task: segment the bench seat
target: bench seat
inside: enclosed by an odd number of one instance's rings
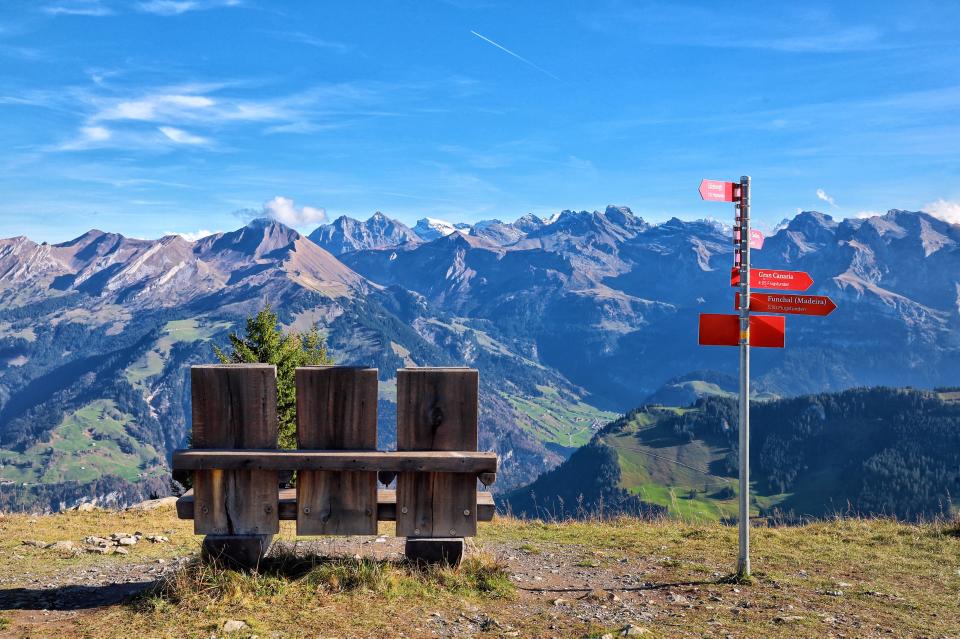
[[[392,489],[378,489],[377,494],[377,520],[382,521],[396,521],[396,491]],[[279,489],[279,505],[278,512],[280,520],[296,520],[296,489]],[[477,521],[492,521],[495,510],[495,505],[491,492],[477,492]],[[179,519],[189,520],[194,518],[194,499],[193,492],[191,489],[176,501],[177,514]]]

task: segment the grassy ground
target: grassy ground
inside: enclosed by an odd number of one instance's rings
[[[619,521],[551,524],[502,519],[481,526],[471,561],[459,570],[417,570],[404,565],[370,539],[349,538],[338,545],[281,552],[258,576],[210,569],[188,559],[158,586],[128,602],[58,611],[57,606],[82,573],[139,574],[157,561],[196,555],[199,537],[168,508],[152,512],[76,513],[36,517],[9,514],[0,519],[0,636],[74,636],[95,639],[121,636],[196,637],[224,636],[225,621],[242,621],[246,626],[228,637],[467,637],[596,637],[631,623],[657,637],[960,637],[960,535],[957,527],[940,524],[908,525],[886,520],[838,520],[791,528],[758,528],[753,531],[754,582],[740,585],[724,581],[735,561],[736,529],[713,523]],[[137,544],[127,556],[66,555],[20,543],[24,539],[80,541],[85,535],[136,530],[170,536],[170,544]],[[48,610],[16,603],[10,592],[55,592]],[[281,539],[295,541],[292,528],[284,525]]]

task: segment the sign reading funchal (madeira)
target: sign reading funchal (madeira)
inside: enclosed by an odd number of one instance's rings
[[[751,313],[777,313],[822,316],[828,315],[836,309],[834,302],[826,296],[788,294],[782,291],[804,292],[814,284],[812,279],[806,272],[765,269],[751,269],[749,251],[763,249],[764,238],[761,232],[750,229],[750,176],[743,176],[739,183],[710,180],[702,180],[699,190],[702,199],[709,201],[733,202],[735,206],[734,245],[734,263],[731,274],[731,285],[739,288],[733,301],[740,314],[701,314],[699,318],[699,343],[705,346],[740,346],[739,395],[738,399],[739,415],[739,548],[737,574],[742,577],[750,576],[749,539],[749,346],[783,348],[785,343],[785,318],[781,315],[755,315]],[[753,293],[751,287],[779,291],[775,293]]]

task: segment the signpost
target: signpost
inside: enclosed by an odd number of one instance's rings
[[[739,346],[740,366],[738,406],[739,410],[739,545],[737,575],[748,578],[751,572],[749,550],[749,440],[750,346],[783,348],[785,341],[785,317],[751,315],[751,311],[759,312],[827,316],[837,307],[829,297],[778,293],[751,293],[751,287],[802,292],[810,288],[814,280],[805,272],[751,268],[751,250],[761,250],[764,243],[763,233],[750,229],[751,177],[743,176],[739,183],[703,180],[698,189],[703,200],[735,202],[734,257],[731,284],[739,289],[735,297],[735,307],[740,314],[701,314],[699,322],[699,341],[700,345]]]

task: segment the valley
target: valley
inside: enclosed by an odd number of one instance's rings
[[[697,313],[730,309],[733,293],[726,290],[732,249],[728,229],[713,221],[645,222],[626,207],[611,206],[602,211],[563,211],[545,220],[529,214],[509,223],[495,220],[469,225],[429,220],[412,228],[379,213],[364,221],[342,217],[305,236],[277,222],[260,218],[234,231],[189,241],[177,236],[145,241],[94,230],[61,245],[39,244],[23,237],[0,240],[0,445],[6,457],[0,480],[19,484],[15,504],[55,509],[82,499],[100,499],[104,484],[120,502],[170,490],[157,472],[189,433],[187,367],[213,361],[212,348],[267,303],[285,326],[301,330],[318,325],[336,362],[380,368],[379,445],[387,449],[395,442],[394,371],[403,366],[471,366],[481,370],[481,447],[498,453],[503,461],[498,490],[507,491],[529,484],[587,444],[609,423],[644,400],[682,408],[704,397],[731,396],[735,358],[724,348],[701,348],[695,343]],[[873,385],[929,387],[952,385],[960,374],[960,315],[957,310],[960,228],[923,213],[893,210],[883,216],[837,221],[821,213],[804,212],[781,224],[755,259],[765,266],[808,270],[817,282],[811,293],[828,294],[841,306],[825,325],[790,317],[788,349],[754,353],[755,400]],[[700,475],[729,451],[711,444],[700,450],[620,446],[626,497],[639,511],[651,506],[682,514],[727,518],[731,501],[709,496],[728,493],[729,481]],[[103,404],[107,401],[123,418],[111,422],[116,441],[130,441],[134,451],[87,464],[80,451],[56,446],[65,423]],[[92,467],[109,477],[92,488]],[[778,504],[775,491],[760,508]]]

